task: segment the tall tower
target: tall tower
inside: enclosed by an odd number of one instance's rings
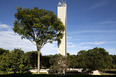
[[[65,29],[63,37],[61,40],[61,42],[58,48],[58,54],[60,54],[64,56],[66,56],[67,50],[67,42],[66,29],[66,21],[67,17],[66,19],[67,13],[66,15],[67,7],[66,2],[62,0],[62,2],[59,2],[57,10],[58,11],[57,15],[58,13],[58,18],[61,20],[65,27]]]

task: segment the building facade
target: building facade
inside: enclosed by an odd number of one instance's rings
[[[58,11],[57,15],[58,13],[58,17],[62,22],[65,27],[65,29],[63,37],[61,40],[61,42],[58,48],[58,54],[60,54],[64,56],[66,56],[67,50],[67,39],[66,28],[67,14],[67,7],[66,2],[62,1],[63,2],[59,2],[57,10]]]

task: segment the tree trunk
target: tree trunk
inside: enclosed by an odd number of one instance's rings
[[[14,71],[14,74],[16,74],[16,71]]]
[[[37,47],[38,53],[38,62],[37,66],[38,64],[37,73],[40,74],[40,52],[41,48],[39,47]]]

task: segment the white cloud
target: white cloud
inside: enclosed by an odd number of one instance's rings
[[[74,48],[76,45],[75,44],[71,42],[67,42],[67,47],[70,48]]]
[[[72,37],[68,36],[67,37],[67,41],[73,40],[72,39]]]
[[[27,52],[28,51],[36,51],[37,50],[35,45],[32,44],[29,40],[25,39],[21,39],[21,37],[17,34],[14,33],[11,29],[11,27],[5,24],[1,24],[0,27],[3,27],[1,28],[0,29],[0,48],[8,49],[9,50],[13,50],[15,48],[20,48],[25,51]],[[55,43],[51,44],[47,44],[43,47],[41,51],[43,55],[56,54],[57,52],[57,44]],[[2,28],[6,28],[6,30],[2,30]]]
[[[1,24],[0,22],[0,29],[10,28],[9,27],[9,26],[5,24]]]
[[[108,53],[114,55],[115,54],[116,56],[116,49],[106,49],[106,51],[110,52]]]
[[[72,37],[68,36],[67,35],[67,39],[72,39]]]
[[[107,33],[112,32],[116,32],[115,30],[86,30],[82,31],[75,31],[67,33],[69,34],[75,34],[88,33],[104,33],[109,32]]]
[[[30,51],[35,50],[35,46],[29,41],[25,39],[21,40],[21,37],[13,32],[14,31],[0,31],[0,37],[1,35],[0,40],[0,47],[6,49],[13,50],[15,48],[20,48],[25,51]]]
[[[104,2],[98,3],[97,3],[89,8],[90,9],[94,9],[104,5],[108,2],[105,1]]]
[[[53,54],[57,54],[57,43],[55,42],[52,44],[49,43],[45,45],[42,49],[43,50],[41,50],[43,55]]]
[[[85,46],[77,45],[76,46],[72,48],[68,48],[68,53],[72,54],[71,55],[75,54],[75,55],[81,50],[86,50],[91,49],[93,48],[89,46]]]
[[[115,24],[116,22],[116,21],[105,21],[103,22],[99,23],[101,24]]]
[[[103,41],[99,42],[88,42],[80,43],[80,45],[100,45],[106,43]]]
[[[68,36],[67,37],[67,48],[74,48],[76,45],[74,43],[70,42],[72,39],[72,37]]]
[[[82,50],[86,50],[92,48],[89,46],[78,46],[78,49]]]

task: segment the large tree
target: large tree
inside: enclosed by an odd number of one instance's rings
[[[15,13],[15,16],[16,20],[14,21],[14,25],[13,30],[14,32],[19,34],[19,36],[20,34],[22,39],[24,38],[29,40],[34,44],[36,45],[38,53],[38,74],[40,71],[40,51],[43,46],[47,43],[52,43],[54,41],[58,41],[58,45],[60,42],[60,40],[63,36],[64,26],[63,24],[57,17],[53,12],[46,10],[40,9],[36,7],[32,9],[24,8],[19,7],[18,9],[17,7],[17,13]]]
[[[109,54],[110,53],[106,52],[107,51],[103,48],[97,48],[96,46],[96,48],[88,50],[89,51],[83,51],[85,52],[80,55],[80,51],[78,55],[78,60],[79,66],[85,69],[89,69],[90,71],[95,70],[99,70],[111,68],[112,64],[112,59]]]

